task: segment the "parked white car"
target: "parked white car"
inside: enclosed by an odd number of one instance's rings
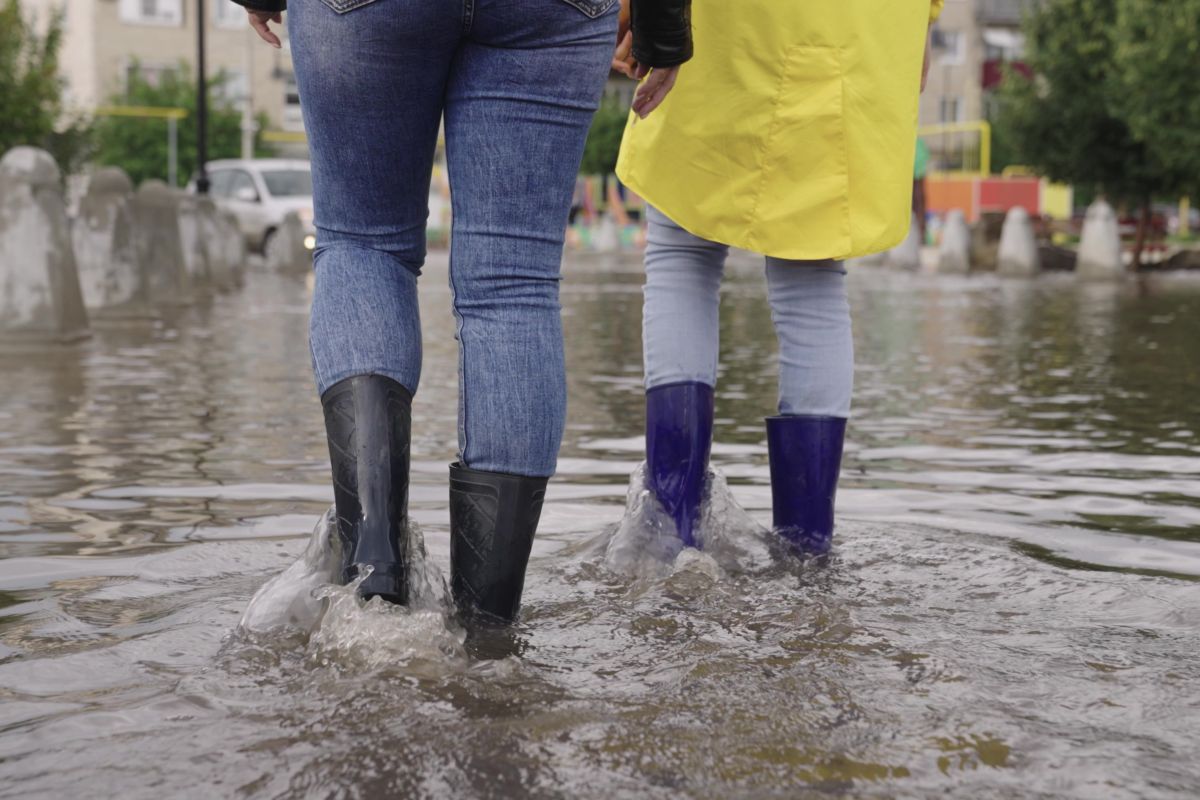
[[[288,213],[296,211],[305,229],[304,244],[310,251],[315,245],[315,229],[313,225],[313,194],[310,164],[304,160],[272,159],[229,159],[209,162],[207,168],[210,181],[210,194],[216,203],[234,214],[250,248],[266,255],[272,238]],[[195,179],[188,186],[189,191],[195,192]]]

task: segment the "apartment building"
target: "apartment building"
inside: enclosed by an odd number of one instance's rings
[[[1019,69],[1024,50],[1024,38],[1020,28],[1023,16],[1038,0],[946,0],[942,16],[935,25],[933,37],[934,50],[926,90],[920,102],[920,121],[923,126],[971,123],[989,119],[994,101],[994,92],[1003,76],[1003,64],[1016,64]],[[928,141],[942,167],[972,166],[949,162],[961,157],[962,148],[970,148],[969,134]]]
[[[54,9],[64,13],[65,37],[61,57],[69,107],[90,111],[122,93],[134,63],[152,80],[165,70],[176,69],[182,60],[194,70],[196,60],[197,0],[20,0],[24,9],[43,24]],[[207,70],[212,75],[223,69],[230,78],[223,90],[225,98],[239,108],[248,103],[253,114],[265,113],[273,130],[300,132],[303,128],[285,27],[276,28],[284,44],[282,51],[270,47],[257,38],[247,25],[245,9],[227,0],[206,0]]]

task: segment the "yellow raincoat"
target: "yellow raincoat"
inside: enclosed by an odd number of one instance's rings
[[[662,105],[643,120],[631,114],[616,170],[621,180],[682,227],[700,237],[785,259],[841,259],[885,250],[902,241],[909,229],[921,66],[928,23],[940,13],[943,0],[906,0],[693,0],[694,58],[681,67],[677,83]]]

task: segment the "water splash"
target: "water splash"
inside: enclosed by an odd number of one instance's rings
[[[318,593],[324,587],[333,583],[339,562],[334,546],[334,512],[331,508],[322,517],[315,527],[309,542],[300,559],[260,588],[251,599],[239,623],[239,629],[251,634],[285,631],[311,633],[320,625],[326,605]]]
[[[343,587],[334,582],[341,564],[340,539],[334,534],[336,522],[332,507],[320,519],[302,556],[286,570],[269,581],[253,596],[239,623],[239,631],[253,639],[271,638],[278,640],[299,636],[318,660],[330,660],[372,668],[396,664],[464,658],[464,633],[452,620],[452,604],[444,577],[436,566],[428,560],[420,527],[410,519],[407,540],[410,573],[409,604],[400,607],[376,597],[364,602],[356,592],[361,579]]]
[[[709,467],[697,536],[700,546],[699,550],[684,548],[672,520],[647,486],[645,462],[632,473],[627,495],[625,515],[606,544],[603,562],[609,570],[634,578],[661,578],[682,570],[722,571],[737,574],[757,572],[773,565],[772,534],[750,516],[734,499],[723,474]]]
[[[435,677],[443,671],[447,661],[465,663],[466,653],[464,646],[465,632],[451,621],[443,609],[420,606],[397,606],[377,597],[365,602],[358,597],[356,582],[346,586],[325,586],[315,594],[327,603],[324,618],[309,640],[309,652],[318,663],[374,669],[404,665],[406,674]]]

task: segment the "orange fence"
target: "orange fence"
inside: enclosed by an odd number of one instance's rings
[[[982,213],[994,211],[1003,212],[1018,206],[1023,207],[1032,215],[1045,215],[1058,219],[1069,219],[1072,212],[1072,194],[1070,188],[1057,185],[1036,177],[1016,176],[981,177],[964,175],[945,174],[928,176],[926,186],[926,203],[928,211],[940,215],[955,209],[962,210],[970,222],[978,221]]]

